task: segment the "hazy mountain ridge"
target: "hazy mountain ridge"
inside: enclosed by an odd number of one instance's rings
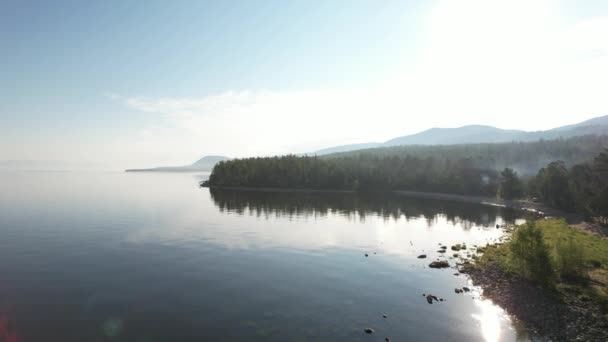
[[[372,148],[411,145],[444,145],[490,143],[519,142],[526,142],[547,139],[567,138],[593,134],[599,135],[608,134],[608,115],[594,118],[578,123],[555,128],[544,131],[507,130],[485,125],[469,125],[456,128],[433,128],[414,134],[394,138],[382,143],[371,142],[325,148],[312,153],[318,155],[323,155]]]
[[[521,175],[528,176],[536,174],[539,169],[556,160],[561,160],[568,166],[588,162],[608,147],[608,134],[589,134],[560,139],[540,139],[532,141],[516,141],[497,143],[460,144],[432,145],[409,145],[389,146],[367,149],[348,151],[320,156],[324,159],[347,158],[355,156],[359,158],[380,158],[391,157],[404,158],[408,156],[424,159],[430,157],[446,159],[470,159],[476,167],[495,170],[501,170],[507,167],[514,169]]]
[[[225,156],[209,155],[211,156],[205,156],[190,165],[180,166],[173,166],[159,167],[139,169],[127,169],[126,172],[207,172],[212,170],[215,164],[222,161],[231,159]]]
[[[343,145],[326,148],[312,153],[320,156],[341,155],[348,152],[369,150],[377,152],[381,149],[408,146],[431,146],[505,143],[518,142],[534,142],[542,139],[549,140],[562,138],[566,139],[574,137],[590,135],[608,135],[608,115],[594,118],[578,123],[559,127],[544,131],[509,130],[485,125],[470,125],[454,128],[431,128],[418,133],[394,138],[382,143],[373,142]],[[180,166],[171,166],[137,169],[128,169],[127,172],[202,172],[211,171],[217,162],[230,159],[224,156],[211,155],[204,157],[190,165]]]
[[[513,130],[505,130],[490,126],[474,125],[469,125],[457,128],[432,128],[416,134],[395,138],[383,143],[383,146],[412,145],[432,145],[451,144],[474,143],[502,142],[513,137],[519,138],[526,133],[525,131]]]
[[[340,145],[338,146],[322,149],[315,152],[315,154],[320,155],[330,154],[355,150],[362,149],[366,149],[380,147],[383,145],[380,143],[360,143],[358,144]]]
[[[608,115],[604,115],[606,116],[602,116],[594,118],[578,123],[555,128],[549,131],[560,131],[573,129],[577,128],[581,128],[595,126],[599,126],[608,125]]]

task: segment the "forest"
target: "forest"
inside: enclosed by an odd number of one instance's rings
[[[594,217],[604,224],[608,224],[608,149],[596,156],[591,162],[577,164],[569,168],[561,161],[552,162],[540,170],[537,175],[529,180],[526,185],[526,192],[528,196],[539,198],[545,204],[565,211],[583,213],[588,219]]]
[[[608,146],[608,135],[586,135],[566,139],[542,140],[530,142],[491,143],[450,145],[411,145],[368,149],[324,155],[323,158],[335,158],[364,156],[391,157],[395,156],[402,157],[409,156],[425,158],[430,156],[441,159],[460,159],[469,158],[473,160],[476,167],[500,170],[507,168],[514,169],[520,175],[524,177],[535,175],[539,170],[551,162],[559,160],[570,166],[587,162],[591,160]]]
[[[608,217],[608,153],[605,149],[608,144],[608,136],[585,136],[573,138],[523,143],[484,144],[439,146],[415,146],[364,150],[320,157],[292,155],[238,159],[220,162],[214,167],[207,184],[212,187],[233,187],[303,189],[346,190],[363,192],[405,190],[496,197],[504,199],[516,199],[524,197],[534,197],[547,204],[562,210],[582,213],[588,216]]]

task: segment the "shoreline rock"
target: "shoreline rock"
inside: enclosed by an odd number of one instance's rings
[[[441,269],[442,268],[446,268],[450,267],[449,263],[447,261],[443,260],[437,260],[439,261],[434,261],[429,264],[429,267],[432,268],[437,268]]]

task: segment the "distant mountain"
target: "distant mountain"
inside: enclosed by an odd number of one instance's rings
[[[219,156],[211,155],[209,156],[205,156],[200,159],[192,164],[191,166],[197,168],[201,168],[212,169],[215,164],[221,161],[227,160],[231,159],[225,156]]]
[[[322,155],[350,151],[355,150],[373,148],[377,147],[381,147],[383,145],[380,143],[362,143],[358,144],[344,145],[339,146],[322,149],[315,152],[313,154]]]
[[[324,155],[370,148],[409,145],[443,145],[466,144],[485,143],[522,142],[536,141],[542,139],[550,139],[567,138],[592,134],[597,135],[601,135],[608,134],[608,115],[588,120],[575,124],[555,128],[550,130],[542,131],[529,132],[521,130],[506,130],[490,126],[476,125],[471,125],[455,128],[432,128],[419,133],[395,138],[389,140],[383,143],[372,142],[326,148],[315,152],[312,154]]]
[[[225,160],[229,160],[230,158],[223,156],[205,156],[190,165],[182,166],[175,166],[159,167],[144,169],[127,169],[126,172],[207,172],[212,170],[214,165],[219,162]]]
[[[565,131],[577,128],[578,129],[586,127],[595,126],[604,126],[608,125],[608,115],[603,116],[594,118],[575,124],[560,127],[552,129],[551,131]]]
[[[389,140],[382,145],[386,146],[409,145],[445,145],[469,143],[485,143],[502,142],[514,140],[518,140],[527,132],[516,130],[505,130],[490,126],[474,125],[470,125],[457,128],[433,128],[416,134],[400,137]]]

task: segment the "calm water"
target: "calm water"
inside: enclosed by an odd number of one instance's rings
[[[14,340],[23,341],[319,341],[383,341],[386,335],[393,341],[514,341],[522,338],[502,310],[479,296],[478,292],[462,295],[454,293],[454,288],[469,285],[466,277],[454,275],[455,269],[435,270],[425,266],[440,256],[438,242],[449,245],[465,241],[470,246],[496,240],[502,232],[494,224],[519,219],[516,213],[504,209],[462,204],[378,196],[364,197],[347,194],[324,194],[212,191],[196,187],[200,176],[184,174],[167,174],[2,172],[0,182],[0,341]],[[447,300],[429,305],[421,293],[432,293]],[[362,333],[367,326],[377,330],[372,336]],[[425,252],[429,259],[415,258]]]

